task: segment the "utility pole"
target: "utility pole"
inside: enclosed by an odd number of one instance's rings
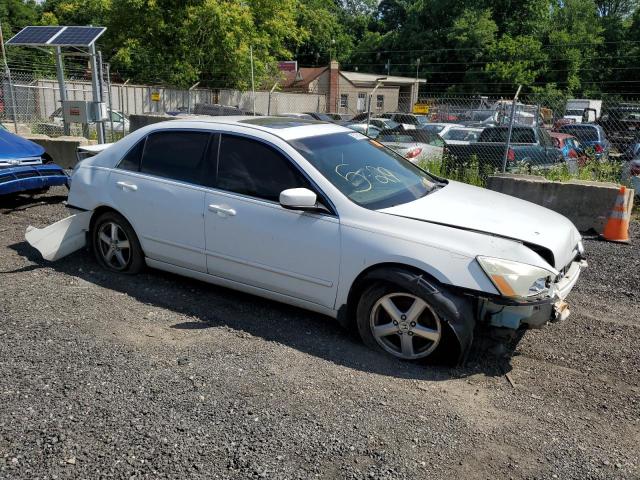
[[[256,114],[255,109],[255,99],[256,101],[255,92],[254,73],[254,69],[253,50],[251,45],[250,47],[250,54],[251,74],[252,96],[252,104],[253,116],[257,115]]]
[[[14,97],[13,87],[10,70],[7,61],[6,54],[4,46],[4,43],[1,20],[0,23],[0,46],[2,53],[5,70],[6,75],[9,83],[9,93],[10,101],[12,108],[12,115],[14,126],[15,133],[18,134],[17,116],[15,96]]]

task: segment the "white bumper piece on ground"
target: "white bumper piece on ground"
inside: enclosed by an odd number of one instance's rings
[[[40,252],[42,256],[45,260],[52,261],[58,260],[84,247],[86,243],[86,232],[88,231],[91,218],[93,211],[88,211],[73,215],[41,229],[30,226],[26,228],[25,239],[30,245]]]

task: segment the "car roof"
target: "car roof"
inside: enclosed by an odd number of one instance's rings
[[[569,138],[575,138],[574,136],[566,133],[556,132],[549,132],[549,133],[551,137],[560,139],[565,140]]]
[[[216,125],[232,125],[249,127],[261,131],[268,132],[285,140],[316,136],[342,132],[353,133],[353,130],[341,126],[334,123],[302,118],[292,117],[243,116],[222,116],[218,117],[208,116],[189,116],[166,122],[165,127],[182,123],[200,123],[210,125],[213,130]]]

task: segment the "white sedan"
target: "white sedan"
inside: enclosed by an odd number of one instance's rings
[[[106,270],[126,274],[138,273],[145,265],[273,299],[337,318],[345,326],[355,326],[366,344],[402,360],[421,360],[439,352],[463,359],[471,344],[475,327],[517,330],[521,327],[538,327],[569,314],[564,301],[584,265],[581,237],[571,222],[557,213],[518,199],[467,185],[434,177],[370,138],[338,125],[291,118],[255,117],[223,117],[159,122],[136,131],[105,150],[79,163],[73,172],[68,205],[82,212],[44,229],[28,228],[27,239],[51,260],[83,246],[85,233],[98,261]]]

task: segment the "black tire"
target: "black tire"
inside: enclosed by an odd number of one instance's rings
[[[358,303],[356,315],[356,324],[362,341],[369,347],[404,361],[424,361],[441,360],[441,355],[435,355],[449,339],[448,328],[445,321],[440,319],[434,308],[429,304],[428,300],[393,284],[380,282],[373,284],[364,290]],[[389,299],[396,308],[397,322],[391,314],[383,306]],[[410,314],[414,304],[418,306],[418,301],[424,302],[424,307],[420,314],[416,317]],[[387,333],[383,336],[374,334],[374,327],[382,327],[381,330],[390,329],[397,329],[392,333]],[[405,355],[404,342],[410,342],[412,351],[416,355]],[[427,339],[422,335],[429,335],[433,339]],[[423,307],[421,302],[417,308]]]
[[[110,211],[99,215],[93,223],[91,231],[91,247],[98,263],[107,270],[119,273],[130,274],[139,273],[145,265],[144,255],[137,236],[128,221],[121,215],[116,212]],[[108,236],[110,243],[104,238],[101,234]],[[113,229],[115,225],[115,236]]]

